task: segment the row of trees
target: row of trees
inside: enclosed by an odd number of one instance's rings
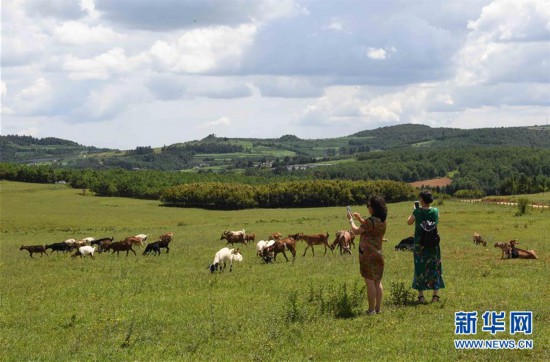
[[[543,192],[550,186],[550,149],[542,149],[507,147],[495,148],[435,149],[413,148],[361,154],[357,157],[359,162],[338,164],[333,166],[300,171],[310,177],[329,179],[350,179],[354,180],[369,179],[387,179],[408,182],[447,176],[452,173],[453,183],[444,190],[451,195],[460,190],[476,190],[487,195]]]
[[[269,208],[310,207],[340,206],[354,204],[364,204],[370,195],[376,194],[383,195],[388,202],[395,202],[410,199],[414,193],[413,187],[401,182],[385,181],[312,180],[314,181],[298,181],[261,185],[232,184],[216,182],[184,184],[169,188],[162,194],[161,199],[164,204],[168,206],[209,208],[222,209]]]

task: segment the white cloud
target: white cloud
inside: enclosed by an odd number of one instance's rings
[[[81,22],[75,21],[68,21],[56,28],[54,32],[54,38],[59,42],[70,45],[84,45],[92,43],[102,43],[106,44],[123,38],[123,36],[106,27],[100,25],[91,27]]]
[[[549,63],[550,13],[550,8],[545,0],[530,0],[518,2],[502,0],[497,0],[484,7],[479,18],[469,23],[468,28],[470,32],[463,47],[456,57],[457,68],[456,79],[457,84],[465,86],[472,85],[505,82],[536,82],[544,79],[548,80]]]
[[[124,72],[132,72],[149,61],[147,56],[143,54],[132,57],[127,57],[123,48],[114,48],[92,59],[81,59],[68,54],[63,65],[64,69],[69,72],[69,78],[75,80],[96,79],[103,80],[107,80],[113,75]]]
[[[109,84],[98,90],[94,90],[87,96],[81,109],[76,112],[81,118],[81,121],[94,120],[104,120],[126,111],[130,108],[137,104],[145,104],[153,99],[147,89],[142,86],[131,79],[125,81],[113,84]]]
[[[52,92],[53,88],[45,78],[39,78],[33,84],[26,88],[21,91],[19,95],[23,100],[32,100],[46,96]]]
[[[376,60],[384,60],[388,58],[391,54],[396,52],[396,50],[393,46],[387,49],[379,48],[375,48],[369,47],[367,50],[367,57]]]
[[[163,41],[158,41],[152,46],[150,51],[154,59],[164,68],[170,71],[182,73],[204,73],[220,69],[233,69],[238,66],[245,48],[251,44],[257,29],[255,24],[246,24],[234,28],[225,26],[195,29],[186,32],[173,44]]]
[[[343,21],[337,18],[335,18],[331,20],[331,22],[326,27],[327,29],[335,31],[342,31],[344,30],[344,26]]]
[[[0,95],[3,97],[7,95],[7,86],[6,82],[2,81],[0,83]]]
[[[229,117],[223,116],[214,121],[208,122],[203,124],[198,128],[209,129],[213,129],[219,127],[228,127],[231,125],[231,121]]]
[[[100,13],[96,10],[94,0],[81,0],[80,5],[81,9],[87,13],[90,18],[90,19],[95,20],[100,17]]]

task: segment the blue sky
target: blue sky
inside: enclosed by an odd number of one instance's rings
[[[424,124],[435,127],[473,128],[548,124],[550,113],[550,4],[545,0],[449,1],[292,1],[209,0],[195,1],[164,0],[13,0],[1,2],[1,133],[65,138],[89,146],[130,149],[140,146],[160,146],[202,138],[214,132],[217,136],[270,138],[292,133],[302,138],[323,138],[343,136],[363,130],[405,123]]]

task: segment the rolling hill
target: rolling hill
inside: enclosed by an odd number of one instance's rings
[[[39,139],[28,136],[0,136],[0,162],[53,164],[75,168],[107,169],[111,168],[140,169],[213,171],[243,169],[262,167],[288,167],[326,163],[335,164],[355,161],[357,155],[375,151],[417,148],[462,149],[477,147],[517,147],[550,148],[550,127],[523,127],[474,129],[434,128],[423,125],[405,124],[364,131],[345,137],[321,139],[301,139],[292,135],[286,135],[276,139],[236,138],[219,137],[212,135],[200,140],[174,144],[160,148],[138,147],[133,150],[101,149],[81,145],[71,141],[54,138]]]

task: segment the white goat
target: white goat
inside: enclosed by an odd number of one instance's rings
[[[63,242],[68,245],[73,245],[76,241],[75,239],[68,239]]]
[[[232,267],[233,261],[241,262],[243,259],[239,249],[231,249],[224,247],[218,251],[215,255],[213,262],[208,268],[210,269],[211,273],[214,273],[218,268],[222,273],[226,266],[228,262],[230,266],[230,272],[232,271]]]
[[[234,236],[241,235],[244,237],[246,234],[245,235],[245,230],[243,229],[239,231],[229,231],[227,232],[231,235],[236,235]]]
[[[263,240],[259,240],[256,246],[257,255],[261,257],[263,255],[263,251],[268,247],[274,244],[275,242],[275,240],[271,240],[267,241]]]
[[[133,236],[139,239],[143,242],[147,240],[148,235],[144,234],[140,234]]]
[[[87,245],[88,245],[93,241],[96,239],[93,237],[87,237],[85,238],[84,238],[80,241],[82,241]]]
[[[90,255],[92,259],[94,256],[95,248],[91,246],[82,246],[80,247],[79,247],[76,253],[72,255],[72,257],[81,256],[79,257]]]

